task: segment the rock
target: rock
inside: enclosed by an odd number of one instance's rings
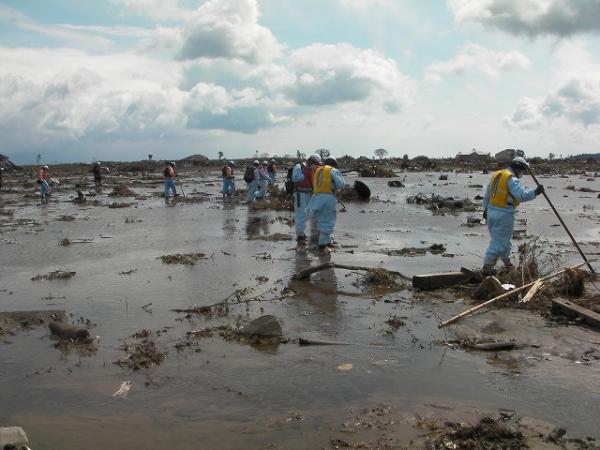
[[[279,337],[283,336],[282,328],[276,317],[272,315],[264,315],[252,321],[240,330],[240,334],[247,337],[253,336],[262,337]]]
[[[440,175],[438,179],[444,181],[444,180],[448,180],[448,176],[447,174],[444,174]]]
[[[76,341],[84,341],[90,338],[90,335],[88,330],[69,325],[65,323],[59,322],[51,322],[48,326],[52,334],[62,339],[68,339]]]
[[[4,446],[9,445],[17,446],[18,445],[25,445],[29,443],[28,438],[25,432],[21,427],[14,426],[12,427],[0,427],[0,447],[4,448]]]

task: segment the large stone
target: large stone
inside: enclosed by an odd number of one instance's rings
[[[29,443],[27,436],[22,428],[14,426],[15,427],[0,427],[0,448],[4,448],[5,445],[11,444],[16,446],[21,445],[25,445]]]
[[[264,315],[252,321],[241,329],[240,332],[242,335],[250,337],[250,336],[265,337],[279,337],[283,335],[282,328],[276,317],[272,315]]]

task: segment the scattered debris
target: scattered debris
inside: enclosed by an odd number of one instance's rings
[[[510,429],[507,425],[497,420],[490,417],[483,417],[477,425],[470,425],[446,422],[446,424],[450,429],[449,431],[440,436],[428,445],[427,448],[438,449],[474,449],[472,450],[499,449],[515,450],[527,448],[525,437],[521,432]]]
[[[87,343],[91,342],[90,334],[88,330],[83,328],[76,327],[63,322],[51,322],[48,326],[52,335],[56,336],[61,339],[71,340],[77,342]]]
[[[38,311],[22,311],[0,312],[0,335],[8,334],[11,335],[15,335],[18,330],[29,329],[54,321],[63,321],[66,315],[64,310],[40,310]]]
[[[248,237],[248,240],[252,240],[273,241],[290,241],[293,239],[291,235],[286,234],[282,233],[273,233],[275,234],[267,235],[253,235]]]
[[[39,274],[31,278],[32,281],[47,280],[58,280],[56,279],[64,280],[69,279],[75,276],[76,272],[68,271],[64,271],[60,268],[59,270],[53,271],[45,275],[41,275]]]
[[[405,325],[405,322],[401,319],[396,316],[397,315],[392,315],[384,322],[387,324],[391,327],[395,329],[399,329],[401,327]]]
[[[125,208],[129,207],[133,205],[133,203],[121,202],[113,202],[108,205],[109,208]]]
[[[119,185],[114,187],[112,192],[108,194],[111,197],[135,197],[136,193],[124,185]]]
[[[127,356],[116,361],[113,363],[123,367],[127,367],[134,370],[139,370],[143,368],[149,368],[155,365],[158,366],[163,362],[168,354],[159,351],[153,339],[153,333],[144,329],[130,336],[139,340],[133,343],[126,343],[121,346],[121,350],[127,352]]]
[[[345,372],[351,371],[353,368],[353,364],[351,363],[343,363],[336,366],[336,370],[340,371]]]
[[[132,386],[132,381],[128,380],[123,382],[120,386],[117,391],[115,391],[112,395],[112,397],[125,398],[126,398]]]
[[[198,252],[200,253],[180,254],[164,255],[156,259],[161,259],[163,263],[168,264],[174,264],[195,265],[198,260],[202,259],[206,259],[206,254]]]

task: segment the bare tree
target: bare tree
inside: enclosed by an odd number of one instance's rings
[[[375,156],[376,156],[381,160],[387,156],[388,154],[387,150],[383,149],[384,148],[379,148],[374,151]]]
[[[331,154],[331,152],[329,150],[325,149],[320,149],[315,153],[318,153],[320,155],[321,159],[324,159],[330,156]]]
[[[218,154],[218,158],[219,160],[223,158],[224,155],[223,151],[219,151]]]

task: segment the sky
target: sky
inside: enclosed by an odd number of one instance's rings
[[[506,148],[522,148],[528,157],[600,152],[600,0],[92,0],[0,0],[0,152],[18,164],[35,163],[38,153],[44,163],[107,160],[173,159],[199,153],[215,159],[220,151],[230,159],[266,154],[283,156],[325,148],[337,156],[373,156],[374,149],[385,148],[391,156],[414,156],[446,157],[475,149],[493,154]]]

